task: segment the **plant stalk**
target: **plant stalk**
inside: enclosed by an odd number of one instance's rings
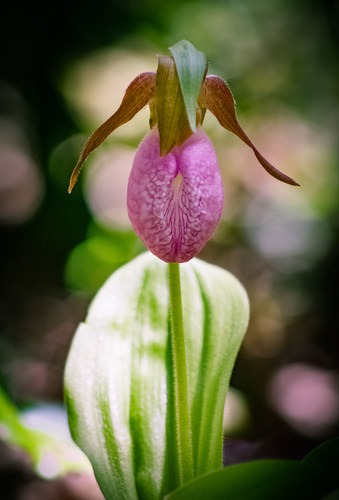
[[[169,270],[170,309],[171,313],[171,341],[174,370],[174,392],[177,440],[180,481],[182,485],[194,477],[193,468],[192,433],[189,399],[186,351],[184,331],[182,302],[180,278],[180,269],[178,263],[169,263]]]

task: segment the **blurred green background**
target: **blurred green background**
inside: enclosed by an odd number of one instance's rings
[[[144,249],[129,225],[126,209],[126,185],[136,146],[148,130],[148,109],[141,112],[134,120],[114,133],[99,151],[91,156],[71,197],[67,193],[68,179],[87,136],[116,109],[128,84],[139,72],[156,70],[156,54],[167,53],[167,47],[185,37],[207,54],[211,72],[226,78],[237,101],[239,121],[261,152],[276,166],[302,184],[300,188],[286,186],[269,177],[246,146],[207,116],[204,126],[215,144],[225,185],[225,209],[219,228],[200,256],[231,271],[244,283],[251,300],[251,323],[233,374],[233,391],[225,417],[227,463],[257,456],[300,457],[319,442],[339,433],[339,318],[338,309],[339,261],[339,152],[338,148],[339,52],[339,5],[337,0],[166,0],[98,0],[93,2],[36,2],[32,4],[4,4],[0,20],[1,53],[0,76],[0,222],[1,244],[0,336],[0,382],[4,391],[21,411],[46,404],[62,404],[62,373],[71,338],[95,291],[112,271]],[[6,427],[0,424],[0,437],[8,437]],[[0,422],[6,403],[0,401]],[[98,498],[84,493],[76,498]],[[48,425],[52,429],[53,414]]]

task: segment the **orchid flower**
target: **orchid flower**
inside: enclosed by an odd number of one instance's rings
[[[223,187],[217,159],[213,146],[201,126],[207,109],[213,113],[223,127],[236,135],[252,149],[258,160],[268,173],[283,182],[293,185],[298,185],[295,181],[277,169],[263,157],[240,126],[236,115],[234,98],[226,82],[218,76],[207,74],[206,56],[185,39],[170,47],[171,56],[159,56],[157,72],[146,72],[139,75],[131,82],[117,111],[95,131],[87,141],[71,177],[69,188],[71,192],[86,158],[118,127],[129,121],[148,103],[150,110],[150,132],[141,143],[136,153],[128,184],[127,197],[128,214],[135,231],[148,249],[165,262],[186,262],[199,253],[214,231],[220,219],[223,207]]]

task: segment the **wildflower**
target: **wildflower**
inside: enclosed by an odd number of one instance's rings
[[[166,156],[160,156],[159,130],[155,127],[138,148],[129,180],[127,196],[128,212],[135,231],[144,243],[153,253],[166,262],[186,262],[199,252],[211,235],[220,219],[223,206],[223,188],[217,160],[213,147],[205,132],[200,128],[181,145],[175,147]]]
[[[81,168],[88,155],[95,149],[118,127],[131,120],[138,111],[148,104],[150,108],[150,132],[141,143],[137,151],[128,183],[127,202],[129,217],[136,232],[148,249],[165,262],[186,262],[199,253],[216,228],[221,216],[223,205],[223,188],[217,160],[212,144],[201,127],[207,109],[213,113],[223,127],[236,135],[251,148],[261,165],[275,178],[292,185],[298,185],[294,180],[281,172],[266,160],[254,145],[239,124],[236,115],[234,98],[226,82],[218,76],[207,74],[206,56],[187,41],[182,41],[170,48],[172,56],[160,56],[157,72],[142,73],[131,82],[117,111],[93,133],[87,142],[71,177],[69,191],[73,189]]]

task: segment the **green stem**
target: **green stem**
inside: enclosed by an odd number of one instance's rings
[[[174,391],[176,424],[178,455],[180,480],[182,484],[192,479],[194,475],[193,470],[192,433],[191,424],[189,398],[187,370],[186,351],[183,317],[179,263],[169,263],[169,270],[170,307],[171,311],[171,340],[174,370]]]

